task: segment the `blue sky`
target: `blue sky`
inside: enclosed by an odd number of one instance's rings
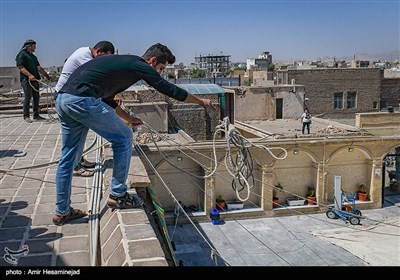
[[[223,53],[231,56],[231,62],[244,61],[248,58],[256,57],[263,51],[270,51],[274,59],[313,59],[326,56],[351,56],[358,53],[376,54],[400,49],[400,1],[366,1],[340,0],[332,1],[324,0],[316,1],[294,0],[290,1],[250,0],[215,0],[209,1],[191,0],[137,1],[133,0],[97,1],[85,0],[25,0],[0,0],[0,66],[14,66],[16,55],[26,39],[33,38],[37,43],[36,54],[42,66],[59,66],[76,49],[82,46],[92,46],[100,40],[110,40],[121,54],[128,53],[142,55],[149,46],[158,42],[165,44],[172,50],[179,62],[187,64],[194,62],[194,56]]]

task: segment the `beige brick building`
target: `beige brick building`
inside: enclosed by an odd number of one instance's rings
[[[327,118],[354,118],[354,113],[367,112],[377,112],[388,106],[399,107],[400,91],[400,79],[396,78],[388,79],[384,78],[384,72],[378,68],[357,68],[353,69],[347,68],[320,68],[322,69],[300,70],[289,70],[286,72],[288,76],[288,81],[294,80],[295,84],[304,85],[307,99],[306,105],[314,115],[320,114]]]

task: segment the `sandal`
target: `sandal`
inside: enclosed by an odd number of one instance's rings
[[[144,205],[144,201],[139,197],[138,196],[130,195],[127,191],[124,196],[120,197],[115,196],[110,194],[109,197],[107,204],[109,208],[116,209],[121,209],[138,208]]]
[[[74,209],[71,207],[70,213],[64,216],[60,215],[55,215],[52,220],[53,220],[53,223],[58,226],[61,226],[70,221],[73,220],[83,217],[84,217],[88,214],[86,212],[79,209]]]
[[[84,158],[83,162],[80,162],[80,166],[86,168],[95,168],[96,164],[96,162],[92,162],[88,161],[85,159]]]
[[[81,169],[75,170],[73,172],[73,176],[88,177],[90,177],[94,175],[94,171],[87,170],[83,168],[79,168]]]

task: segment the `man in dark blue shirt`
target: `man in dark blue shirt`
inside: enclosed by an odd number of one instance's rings
[[[85,216],[86,212],[70,207],[71,185],[73,169],[82,154],[86,137],[89,128],[112,144],[114,165],[108,201],[108,206],[114,209],[141,207],[144,203],[139,199],[128,194],[126,183],[132,152],[133,132],[123,121],[135,126],[143,123],[141,119],[130,115],[120,107],[114,99],[115,95],[125,90],[130,86],[138,81],[143,80],[163,94],[180,101],[198,104],[202,106],[211,106],[211,99],[202,99],[173,84],[162,78],[160,74],[167,65],[175,63],[175,57],[167,47],[161,44],[155,44],[148,49],[142,57],[131,55],[105,55],[89,61],[76,69],[58,93],[56,99],[56,109],[60,119],[62,131],[62,150],[56,176],[56,208],[53,223],[57,225],[62,225],[71,220]]]
[[[16,64],[20,72],[20,80],[22,88],[24,92],[23,113],[24,120],[29,123],[33,122],[30,118],[30,102],[33,98],[32,106],[33,110],[33,120],[44,120],[44,118],[39,115],[39,98],[40,100],[39,86],[40,74],[44,76],[50,81],[50,77],[44,70],[41,66],[37,58],[33,53],[36,49],[36,42],[30,39],[26,41],[16,57]]]

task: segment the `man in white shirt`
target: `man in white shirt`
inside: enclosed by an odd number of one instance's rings
[[[304,112],[301,117],[302,127],[302,134],[306,133],[305,132],[305,128],[307,128],[307,133],[310,134],[310,133],[311,115],[308,109],[309,108],[305,108]]]
[[[63,67],[62,72],[55,87],[55,92],[54,100],[56,97],[57,93],[62,87],[66,82],[71,75],[78,67],[96,57],[103,55],[110,54],[114,54],[115,49],[112,43],[108,41],[99,41],[93,48],[87,47],[82,47],[76,50],[65,62]],[[82,156],[78,164],[74,169],[74,176],[78,176],[89,177],[94,175],[94,171],[85,169],[88,168],[94,168],[97,163],[87,161]]]

